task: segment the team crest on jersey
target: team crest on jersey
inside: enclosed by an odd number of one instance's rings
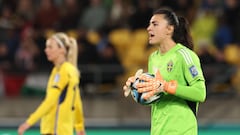
[[[60,79],[60,75],[58,74],[56,74],[54,78],[54,83],[58,83]]]
[[[198,74],[198,72],[195,66],[194,65],[189,68],[189,69],[192,76],[193,77],[197,76]]]
[[[173,67],[173,61],[171,59],[167,64],[167,71],[170,72],[172,71]]]

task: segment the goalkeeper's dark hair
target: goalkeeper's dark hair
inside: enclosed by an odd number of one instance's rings
[[[183,17],[177,16],[171,9],[165,8],[160,8],[153,13],[154,15],[159,14],[163,14],[165,19],[168,21],[168,24],[174,26],[174,31],[172,37],[172,38],[176,43],[180,43],[192,50],[193,50],[193,43],[192,38],[190,34],[189,25],[188,21]]]

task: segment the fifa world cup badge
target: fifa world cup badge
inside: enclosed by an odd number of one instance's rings
[[[198,72],[195,66],[194,65],[189,68],[189,69],[192,76],[193,77],[197,76],[198,74]]]
[[[60,75],[58,74],[56,74],[54,78],[54,83],[58,83],[60,79]]]
[[[173,67],[173,61],[171,59],[167,64],[167,71],[170,72],[172,71]]]

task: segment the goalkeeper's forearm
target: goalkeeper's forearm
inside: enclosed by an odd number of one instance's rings
[[[206,91],[205,82],[201,80],[198,81],[194,84],[190,86],[183,86],[185,85],[177,84],[177,86],[175,92],[173,93],[170,92],[170,94],[173,94],[180,97],[190,101],[201,102],[203,102],[205,100],[206,96]]]

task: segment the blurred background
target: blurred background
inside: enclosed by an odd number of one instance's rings
[[[53,65],[48,62],[44,53],[45,41],[52,33],[60,31],[65,33],[78,39],[78,65],[81,72],[81,84],[80,84],[87,130],[91,128],[144,128],[148,129],[150,125],[150,106],[142,106],[134,102],[131,97],[125,98],[122,92],[122,88],[127,78],[135,73],[137,69],[142,68],[147,72],[147,62],[149,54],[157,49],[148,44],[148,35],[146,29],[153,12],[160,7],[168,7],[173,9],[178,15],[183,16],[188,19],[195,46],[195,51],[200,58],[207,85],[207,97],[206,102],[200,104],[198,116],[199,125],[201,134],[206,131],[213,130],[221,131],[226,129],[228,135],[235,131],[240,134],[240,60],[239,46],[240,40],[240,5],[238,0],[0,0],[0,131],[9,128],[15,130],[17,126],[21,123],[35,110],[42,100],[44,96],[47,79]]]

